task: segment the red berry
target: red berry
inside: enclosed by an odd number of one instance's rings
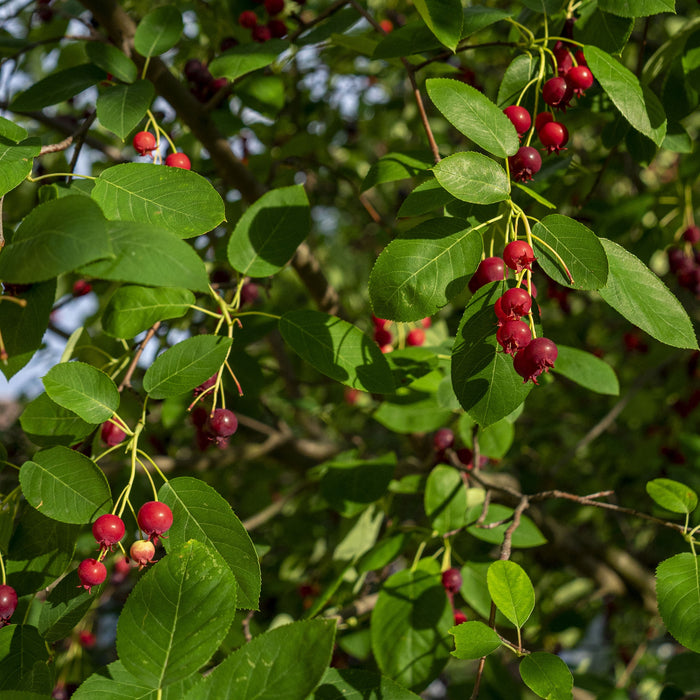
[[[112,514],[106,514],[97,518],[92,527],[92,532],[95,539],[100,548],[110,549],[124,537],[125,531],[125,524],[119,516]]]
[[[114,423],[107,421],[102,425],[101,432],[101,438],[103,442],[109,446],[115,446],[123,442],[126,437],[126,432]]]
[[[462,579],[461,572],[456,568],[450,568],[443,572],[441,578],[442,584],[446,591],[453,593],[458,593],[462,585]]]
[[[531,117],[529,112],[524,107],[517,105],[512,105],[503,109],[504,113],[513,124],[519,136],[521,136],[527,132],[531,125]]]
[[[570,90],[572,90],[575,95],[580,96],[593,85],[594,79],[590,69],[584,65],[579,65],[572,68],[566,75],[566,83]]]
[[[137,519],[139,528],[147,535],[149,539],[161,535],[172,527],[173,517],[171,509],[164,503],[159,501],[151,501],[142,505],[138,512]]]
[[[214,435],[221,437],[229,437],[236,432],[238,425],[238,421],[234,413],[228,409],[220,408],[215,410],[209,419],[209,426]]]
[[[140,570],[153,560],[153,556],[155,555],[155,546],[150,540],[137,540],[130,546],[130,556],[139,566]]]
[[[453,446],[455,438],[453,431],[448,428],[443,428],[436,431],[433,438],[433,443],[436,450],[443,451]]]
[[[92,287],[90,283],[83,279],[78,279],[74,284],[72,290],[72,295],[75,297],[80,297],[88,294],[92,291]]]
[[[268,21],[267,26],[272,37],[275,38],[282,38],[286,36],[288,32],[287,26],[282,20],[276,19],[272,19]]]
[[[422,327],[426,329],[431,327],[432,323],[432,319],[430,317],[426,317],[421,320],[421,323]]]
[[[272,37],[270,29],[264,25],[257,25],[252,28],[252,33],[251,35],[253,40],[259,43],[264,43],[270,40]]]
[[[381,346],[380,349],[383,354],[387,354],[393,352],[394,349],[392,344],[388,344]]]
[[[241,305],[249,304],[253,304],[259,299],[260,293],[257,284],[249,281],[243,284],[240,295]]]
[[[87,630],[83,630],[79,632],[79,643],[83,648],[87,649],[91,649],[95,646],[96,640],[96,636],[91,632]]]
[[[502,308],[502,297],[499,297],[496,301],[494,305],[494,309],[499,325],[508,320],[509,320],[508,316],[505,314]]]
[[[235,47],[239,44],[238,40],[232,36],[227,36],[222,39],[219,48],[222,53],[227,51]]]
[[[407,334],[406,341],[407,345],[412,346],[422,346],[425,340],[425,331],[421,328],[414,328]]]
[[[531,264],[536,260],[532,248],[527,242],[520,240],[516,240],[507,244],[503,253],[503,257],[506,265],[518,273],[525,269],[531,270]]]
[[[548,153],[558,152],[563,149],[568,141],[569,137],[568,131],[564,125],[558,122],[551,121],[545,124],[538,133],[541,144],[546,147]]]
[[[507,290],[500,299],[501,303],[501,311],[505,317],[505,320],[514,321],[529,313],[532,307],[532,299],[529,293],[525,289],[516,287]]]
[[[196,82],[198,77],[201,73],[201,71],[204,67],[201,61],[197,59],[193,58],[188,60],[185,64],[183,71],[185,76],[189,81]]]
[[[393,337],[390,331],[385,328],[376,328],[373,336],[375,341],[380,347],[384,346],[389,345],[393,342]]]
[[[251,29],[257,26],[258,21],[257,16],[254,12],[250,10],[242,11],[239,17],[238,22],[240,26],[246,28]]]
[[[7,625],[17,606],[18,601],[18,597],[15,589],[8,585],[2,584],[0,587],[0,628]]]
[[[536,377],[553,367],[558,354],[557,348],[554,342],[549,339],[543,337],[539,337],[532,340],[523,351],[525,355],[529,367],[534,370],[531,374],[530,378],[536,383]]]
[[[134,136],[133,143],[134,149],[142,156],[149,154],[156,148],[156,139],[154,135],[149,132],[141,131]]]
[[[588,66],[587,65],[587,64],[583,50],[580,49],[575,52],[575,58],[578,65]]]
[[[103,563],[93,558],[89,558],[82,561],[78,567],[78,575],[82,586],[90,593],[93,586],[101,585],[105,580],[107,575],[106,568]]]
[[[545,82],[542,89],[542,95],[545,103],[557,109],[565,110],[569,103],[573,94],[573,88],[569,86],[566,79],[562,77],[554,77]]]
[[[528,146],[522,146],[514,156],[510,156],[508,160],[512,176],[517,181],[524,181],[531,180],[533,176],[541,169],[542,162],[540,154],[535,148]]]
[[[388,19],[384,19],[379,22],[379,24],[384,33],[388,34],[392,32],[394,28],[393,22]]]
[[[284,9],[284,0],[264,0],[264,6],[266,11],[270,16],[274,16],[280,14]]]
[[[700,227],[693,225],[685,229],[682,235],[683,239],[689,243],[693,245],[697,244],[700,240]]]
[[[554,121],[554,115],[550,112],[541,112],[536,116],[535,123],[535,128],[538,132],[542,129],[544,125],[550,122]]]
[[[120,583],[126,579],[131,570],[128,557],[120,556],[115,560],[112,575],[112,583]]]
[[[515,370],[523,379],[526,383],[530,378],[534,381],[533,376],[536,370],[534,364],[530,361],[525,352],[525,349],[521,349],[515,354],[513,364]]]
[[[515,355],[517,351],[526,346],[530,343],[532,338],[530,328],[528,324],[519,320],[507,320],[499,328],[496,336],[498,342],[507,354]]]
[[[187,155],[181,152],[177,152],[169,154],[166,158],[165,161],[166,166],[174,167],[189,170],[191,169],[191,164],[190,160]]]
[[[561,41],[557,41],[554,47],[553,52],[556,62],[557,71],[560,76],[564,76],[569,71],[573,65],[573,61],[570,52]]]
[[[386,329],[390,321],[385,319],[379,318],[372,314],[372,321],[375,329]]]
[[[459,625],[467,621],[467,617],[464,612],[458,609],[454,611],[454,623],[455,625]]]
[[[471,292],[473,293],[483,286],[491,282],[505,279],[505,265],[502,258],[495,256],[482,260],[477,268],[468,285]]]

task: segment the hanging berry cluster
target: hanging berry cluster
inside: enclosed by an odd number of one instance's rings
[[[266,24],[260,24],[256,13],[252,10],[246,10],[241,13],[238,21],[240,26],[251,30],[251,38],[258,43],[264,43],[273,38],[283,38],[287,33],[287,25],[278,17],[284,10],[284,0],[264,0],[263,4],[265,11],[270,18]]]

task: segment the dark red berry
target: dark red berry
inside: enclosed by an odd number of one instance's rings
[[[155,546],[150,540],[137,540],[130,546],[130,556],[138,565],[140,570],[153,560],[155,553]]]
[[[151,501],[142,505],[138,512],[137,519],[139,528],[151,539],[164,533],[172,527],[173,517],[171,509],[164,503],[159,501]]]
[[[459,625],[467,621],[467,617],[465,613],[458,609],[454,611],[454,624]]]
[[[211,90],[215,93],[227,87],[228,85],[228,79],[224,77],[213,79],[210,85]]]
[[[92,527],[92,532],[98,545],[102,548],[111,550],[112,546],[118,543],[124,537],[125,531],[125,527],[124,523],[120,517],[114,514],[106,514],[97,518]]]
[[[566,79],[562,77],[554,77],[545,82],[542,89],[542,95],[545,103],[557,109],[565,110],[569,103],[573,94],[573,88],[569,86]]]
[[[240,295],[241,305],[254,304],[258,300],[260,295],[258,287],[256,283],[250,281],[243,284]]]
[[[456,455],[460,462],[467,468],[472,469],[473,467],[473,452],[469,447],[464,447],[456,451]]]
[[[534,369],[530,377],[536,383],[536,377],[553,367],[558,354],[558,351],[555,343],[549,339],[543,337],[539,337],[532,340],[523,351],[530,367]]]
[[[516,287],[507,290],[500,299],[501,303],[501,311],[505,317],[505,320],[514,321],[520,319],[521,316],[528,314],[532,307],[532,299],[529,293],[525,289]]]
[[[682,235],[683,239],[689,243],[693,245],[697,244],[700,240],[700,227],[693,225],[685,229]]]
[[[517,105],[512,105],[503,109],[504,113],[513,124],[519,136],[521,136],[529,130],[532,122],[530,114],[524,107]]]
[[[133,145],[134,149],[142,156],[149,154],[156,148],[156,139],[154,135],[149,132],[141,131],[134,136]]]
[[[537,173],[541,168],[542,162],[540,154],[535,148],[528,146],[522,146],[515,155],[508,158],[509,165],[512,176],[516,181],[527,181],[532,179],[533,175]]]
[[[458,593],[462,585],[462,578],[460,570],[453,567],[443,572],[441,578],[442,584],[445,590],[452,593]]]
[[[193,395],[196,397],[215,386],[218,374],[215,374],[204,382],[196,387],[193,391]],[[206,420],[204,420],[198,425],[203,425]]]
[[[516,240],[507,244],[503,253],[503,258],[506,265],[518,273],[525,269],[532,270],[531,265],[536,259],[531,246],[526,241],[520,240]]]
[[[558,122],[551,121],[543,125],[542,129],[537,132],[542,145],[546,147],[548,153],[557,152],[563,149],[568,141],[569,137],[568,131],[564,125]]]
[[[381,347],[391,344],[393,341],[393,337],[390,331],[385,328],[376,328],[373,336],[376,343]]]
[[[525,347],[531,342],[532,335],[528,324],[519,320],[507,320],[499,328],[496,336],[498,342],[507,354],[514,355],[519,350]]]
[[[534,377],[537,368],[529,359],[525,352],[526,348],[520,350],[515,354],[513,364],[515,370],[523,379],[526,382]]]
[[[251,29],[257,26],[258,21],[257,16],[254,12],[250,10],[242,11],[239,17],[238,22],[240,26],[246,28]]]
[[[228,409],[218,408],[211,414],[209,421],[209,426],[213,434],[219,437],[229,437],[236,432],[238,425],[238,421],[234,413]]]
[[[584,65],[578,65],[570,69],[566,75],[566,83],[576,96],[580,96],[584,94],[586,90],[592,86],[594,81],[593,75],[588,67]]]
[[[88,294],[92,291],[92,287],[90,283],[83,279],[78,279],[73,285],[72,291],[72,295],[77,298]]]
[[[166,158],[165,161],[166,166],[174,167],[189,170],[191,169],[191,164],[190,160],[187,155],[181,152],[177,152],[169,154]]]
[[[109,446],[115,446],[123,442],[126,437],[126,432],[114,423],[107,421],[102,425],[101,432],[101,438],[103,442]]]
[[[667,251],[670,271],[674,274],[678,274],[686,270],[691,269],[694,267],[692,258],[686,255],[684,251],[678,248],[671,248]]]
[[[270,29],[265,25],[256,25],[252,30],[251,35],[253,40],[259,43],[264,43],[270,40],[272,37]]]
[[[535,128],[538,132],[542,129],[544,125],[550,122],[554,121],[554,115],[550,112],[541,112],[536,116],[535,123]]]
[[[414,328],[407,334],[406,341],[407,345],[412,346],[422,346],[425,340],[425,331],[421,328]]]
[[[267,27],[270,33],[273,38],[282,38],[286,36],[288,32],[287,26],[282,20],[276,19],[272,19],[267,22]]]
[[[284,9],[284,0],[264,0],[264,6],[267,13],[271,16],[275,16],[281,13]]]
[[[443,451],[453,446],[455,438],[453,431],[448,428],[442,428],[437,430],[433,437],[433,443],[436,450]]]
[[[505,265],[502,258],[495,256],[482,260],[477,268],[468,285],[471,292],[473,293],[483,286],[491,282],[505,279]]]
[[[17,594],[14,588],[3,583],[0,587],[0,628],[7,625],[17,606],[18,600]]]
[[[585,57],[584,52],[581,48],[575,52],[575,58],[578,66],[579,65],[587,66],[587,63]]]
[[[93,586],[101,585],[105,580],[107,575],[106,568],[103,563],[93,558],[82,560],[78,567],[78,575],[82,586],[90,593]]]
[[[507,320],[509,320],[507,315],[504,312],[502,308],[502,299],[500,296],[496,301],[494,305],[494,309],[496,316],[498,320],[498,324],[500,325]]]
[[[573,60],[569,51],[561,41],[557,41],[554,47],[553,52],[556,62],[556,68],[559,75],[564,76],[570,70],[573,65]]]
[[[185,76],[189,81],[194,82],[198,82],[198,79],[204,66],[200,60],[193,58],[187,61],[184,67],[183,71]]]
[[[96,642],[96,636],[91,632],[87,630],[81,630],[79,633],[79,643],[83,648],[87,649],[91,649],[95,646]]]
[[[222,53],[227,51],[235,47],[239,44],[238,40],[232,36],[227,36],[222,39],[220,45],[220,50]]]
[[[375,315],[372,315],[372,321],[375,329],[386,329],[390,322],[388,320],[376,317]]]

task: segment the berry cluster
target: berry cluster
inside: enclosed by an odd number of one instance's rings
[[[214,78],[206,65],[196,58],[192,58],[187,61],[184,67],[184,73],[190,85],[190,91],[200,102],[206,103],[220,91],[228,86],[228,80],[224,77],[218,78]],[[237,40],[232,37],[227,37],[222,41],[221,50],[224,51],[237,45]]]
[[[691,224],[683,232],[682,237],[686,244],[686,249],[672,247],[668,252],[669,270],[676,276],[679,284],[700,299],[700,250],[696,249],[690,252],[700,241],[700,227]]]
[[[473,451],[469,447],[464,447],[457,449],[452,452],[455,442],[455,437],[453,431],[448,428],[442,428],[437,430],[433,437],[433,443],[436,453],[435,463],[451,462],[448,455],[453,454],[457,461],[461,463],[468,472],[475,468]],[[479,468],[483,467],[488,461],[488,457],[480,456],[478,464]]]
[[[238,420],[233,411],[225,408],[217,408],[209,412],[202,406],[197,406],[191,413],[191,419],[197,430],[197,441],[200,449],[204,450],[212,441],[218,448],[225,449],[228,445],[229,439],[238,429]],[[212,392],[216,385],[217,375],[214,375],[193,390],[193,394],[196,399]]]
[[[149,155],[150,157],[157,146],[156,137],[151,133],[147,131],[140,131],[134,137],[133,142],[133,146],[139,155],[144,156]],[[187,155],[181,152],[175,152],[168,155],[164,161],[167,166],[190,170],[192,166]]]
[[[240,26],[251,30],[251,37],[255,42],[264,43],[273,38],[283,38],[287,33],[287,25],[278,17],[284,10],[284,0],[264,0],[264,8],[269,18],[266,24],[260,24],[256,13],[251,10],[246,10],[241,13],[238,21]]]
[[[467,621],[467,618],[463,611],[455,607],[454,602],[454,595],[460,591],[462,584],[462,579],[461,572],[456,568],[449,568],[442,573],[441,578],[442,585],[446,592],[453,611],[454,624],[457,625]]]
[[[373,338],[384,354],[394,351],[394,337],[390,329],[391,321],[373,316],[372,317],[373,325],[374,329]],[[406,335],[405,342],[407,346],[418,347],[423,345],[426,337],[425,330],[431,326],[432,322],[430,318],[426,317],[420,321],[420,325],[410,330]]]

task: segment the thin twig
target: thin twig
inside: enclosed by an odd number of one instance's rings
[[[73,137],[74,136],[70,135],[58,143],[42,146],[40,150],[39,155],[40,156],[51,153],[59,152],[67,149],[73,142]]]
[[[302,24],[296,31],[290,34],[287,38],[292,43],[302,34],[326,19],[348,4],[348,0],[335,0],[337,1],[323,11],[317,14],[312,20],[307,23]]]
[[[252,639],[252,635],[250,631],[250,622],[253,618],[255,611],[251,609],[246,616],[242,621],[242,628],[244,636],[246,642],[250,642]]]
[[[131,387],[131,379],[141,355],[149,341],[152,339],[160,326],[161,322],[159,320],[151,327],[137,349],[128,367],[125,375],[118,388],[119,393],[126,387]]]

